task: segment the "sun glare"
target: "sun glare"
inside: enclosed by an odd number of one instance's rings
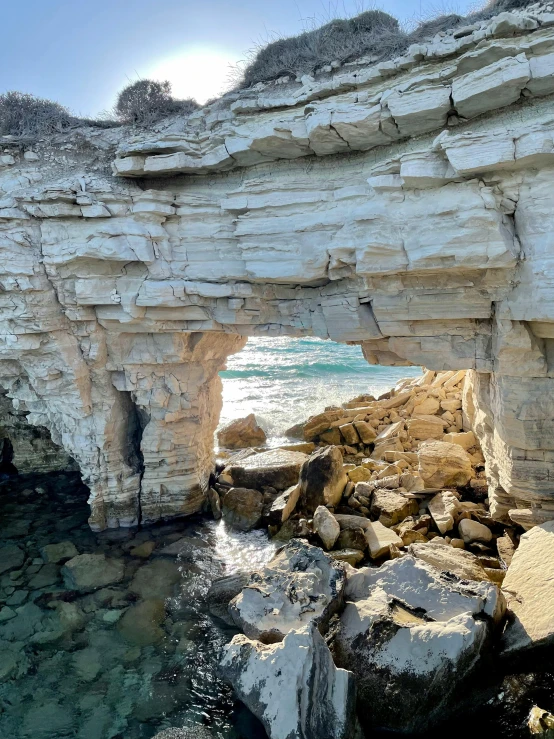
[[[192,97],[202,104],[211,98],[220,95],[227,88],[229,83],[230,67],[236,63],[237,57],[220,50],[206,49],[191,49],[175,56],[166,58],[158,61],[147,70],[144,76],[153,79],[170,81],[172,85],[172,92],[175,98],[187,98]]]

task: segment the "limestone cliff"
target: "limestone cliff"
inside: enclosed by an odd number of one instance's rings
[[[554,6],[539,4],[435,36],[388,63],[366,59],[296,82],[287,78],[229,94],[185,119],[174,118],[141,135],[127,129],[85,129],[28,147],[5,138],[0,157],[0,386],[28,411],[28,422],[49,429],[53,440],[75,458],[91,490],[91,525],[98,529],[194,512],[200,508],[212,466],[212,441],[220,406],[219,372],[229,354],[241,349],[248,335],[315,335],[336,341],[361,343],[367,361],[385,364],[422,364],[432,369],[474,369],[465,404],[467,423],[473,425],[484,450],[494,516],[535,521],[554,518]]]

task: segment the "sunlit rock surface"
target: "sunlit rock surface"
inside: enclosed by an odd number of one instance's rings
[[[250,335],[309,335],[361,344],[368,362],[475,371],[466,391],[463,416],[484,449],[493,515],[529,526],[554,518],[554,490],[551,470],[554,459],[554,284],[551,265],[554,242],[554,17],[548,6],[534,5],[412,46],[404,56],[378,65],[368,59],[301,82],[262,85],[227,95],[184,120],[175,118],[145,133],[122,129],[82,129],[33,146],[34,157],[23,156],[19,143],[4,139],[0,168],[0,384],[30,424],[48,429],[53,441],[76,460],[91,491],[91,526],[99,529],[193,513],[203,505],[213,463],[213,437],[221,404],[218,372]]]

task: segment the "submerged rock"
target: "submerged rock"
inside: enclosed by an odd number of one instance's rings
[[[423,731],[439,719],[446,718],[449,700],[456,686],[474,667],[504,609],[504,599],[495,585],[488,583],[468,583],[441,573],[434,568],[408,555],[388,562],[378,569],[365,568],[350,574],[345,591],[346,603],[333,644],[336,665],[352,670],[356,676],[360,719],[365,728],[412,733]]]
[[[263,511],[263,496],[259,491],[251,489],[236,487],[229,490],[225,495],[223,499],[222,514],[224,521],[233,527],[243,531],[247,531],[257,526],[261,519]]]
[[[21,566],[25,560],[25,554],[17,545],[8,545],[0,548],[0,575],[4,573],[17,568]]]
[[[118,622],[117,629],[128,643],[138,646],[146,646],[159,643],[164,638],[165,632],[159,627],[165,617],[165,607],[163,599],[153,598],[139,603],[129,608]]]
[[[141,598],[148,599],[164,599],[170,597],[173,593],[176,584],[180,581],[181,577],[178,566],[173,562],[167,559],[159,559],[145,565],[138,570],[129,586],[130,591],[138,594]]]
[[[207,729],[201,726],[196,726],[192,728],[172,728],[166,729],[154,736],[153,739],[214,739],[214,735]]]
[[[318,450],[305,461],[300,472],[300,503],[301,509],[313,514],[317,507],[329,505],[334,506],[338,505],[347,482],[347,477],[343,467],[343,456],[337,447],[331,446]]]
[[[249,637],[267,643],[280,642],[290,630],[302,628],[306,623],[313,621],[317,624],[326,624],[330,618],[342,605],[342,593],[346,578],[343,567],[318,548],[299,540],[292,540],[266,567],[252,574],[247,585],[231,602],[229,609],[235,624]]]
[[[124,564],[122,560],[106,558],[103,554],[81,554],[68,561],[62,568],[62,574],[66,587],[73,590],[85,591],[92,591],[110,584],[122,581],[124,576]]]
[[[79,554],[77,549],[71,541],[64,541],[59,543],[44,546],[40,551],[43,559],[45,563],[51,563],[58,564],[73,558]]]
[[[266,645],[241,635],[236,636],[225,649],[220,667],[223,678],[231,683],[239,697],[262,723],[271,739],[355,739],[357,735],[357,721],[355,715],[355,687],[352,672],[335,667],[330,652],[315,623],[311,622],[300,629],[291,631],[280,644]]]
[[[254,414],[251,414],[244,418],[233,420],[218,431],[217,436],[219,446],[229,449],[242,449],[260,445],[265,443],[267,439],[265,432],[258,424]]]

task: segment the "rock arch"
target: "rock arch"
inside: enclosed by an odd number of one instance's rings
[[[473,370],[465,404],[485,452],[493,513],[501,519],[517,508],[527,523],[554,517],[554,295],[552,273],[554,246],[554,37],[550,14],[539,5],[453,31],[411,48],[403,57],[379,65],[363,61],[301,82],[272,83],[229,94],[186,119],[174,118],[141,136],[126,129],[83,129],[37,144],[27,153],[8,141],[0,158],[0,384],[29,410],[28,422],[42,426],[76,459],[91,490],[91,525],[98,529],[194,512],[200,507],[211,467],[211,441],[219,411],[219,369],[250,335],[314,335],[338,341],[360,343],[369,362]]]

